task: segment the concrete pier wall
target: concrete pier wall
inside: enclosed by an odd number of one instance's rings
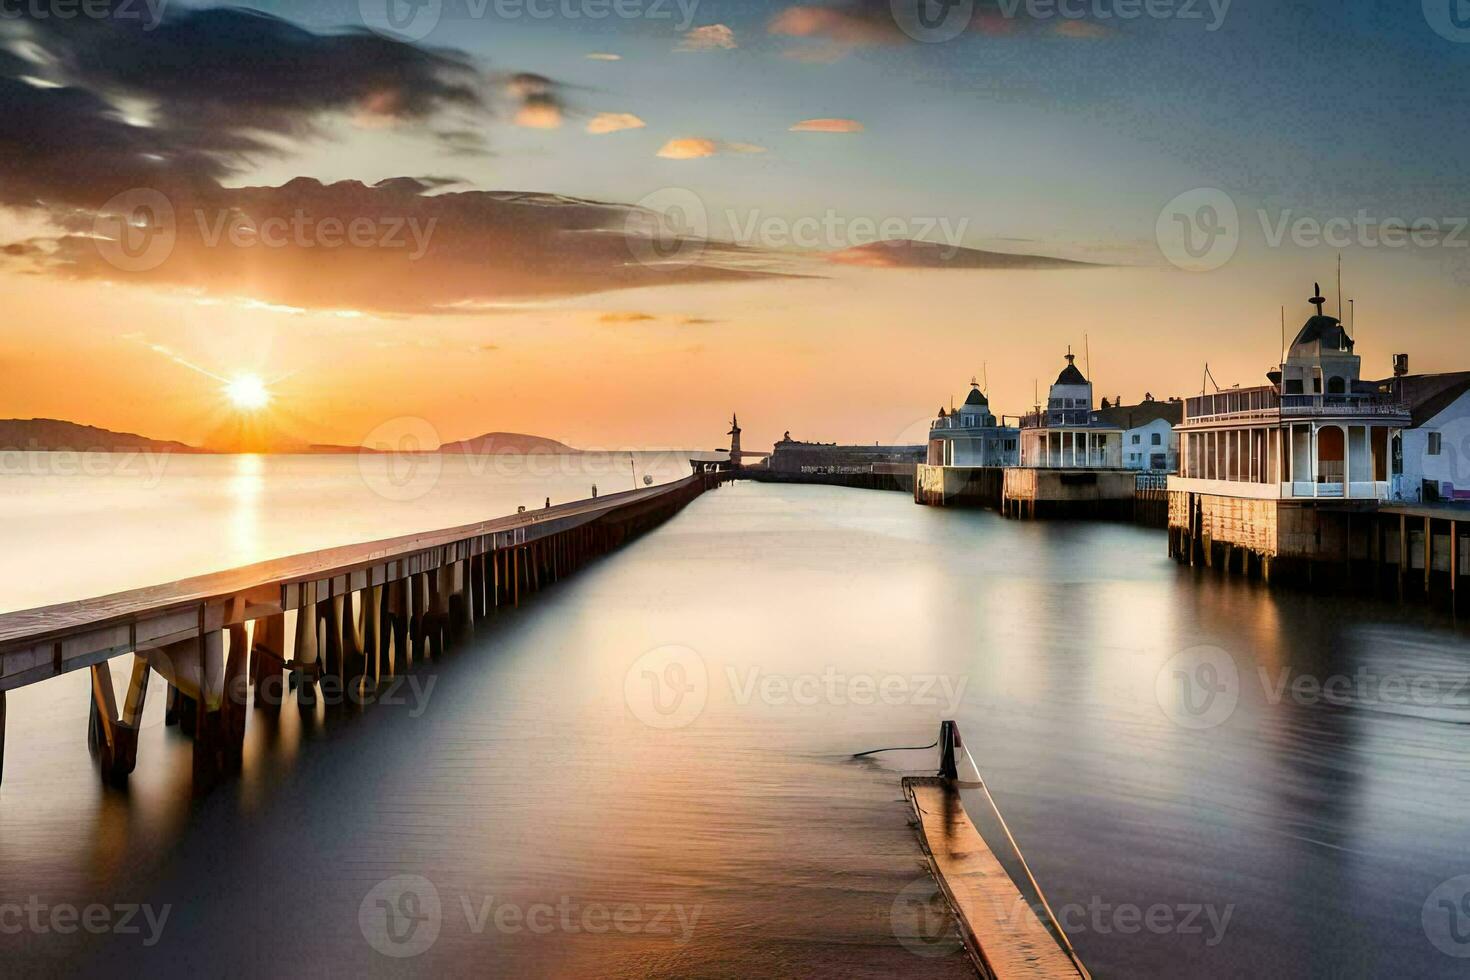
[[[1137,479],[1135,471],[1116,469],[1041,468],[1018,467],[1005,469],[1001,509],[1007,516],[1031,518],[1042,517],[1088,517],[1128,519],[1132,516]]]
[[[914,493],[916,503],[934,506],[999,508],[1005,469],[998,467],[962,467],[919,464],[915,480]]]

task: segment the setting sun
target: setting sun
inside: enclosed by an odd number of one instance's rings
[[[227,384],[224,390],[227,397],[232,405],[239,409],[252,411],[263,408],[270,402],[270,393],[260,378],[252,375],[244,375],[237,378]]]

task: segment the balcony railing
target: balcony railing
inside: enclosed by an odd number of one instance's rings
[[[1231,390],[1186,399],[1184,424],[1223,420],[1273,420],[1285,417],[1338,416],[1342,415],[1408,417],[1408,409],[1396,395],[1373,392],[1328,394],[1280,394],[1276,388],[1268,386],[1248,389]]]
[[[1088,426],[1092,420],[1092,411],[1088,409],[1050,409],[1045,411],[1029,413],[1021,418],[1021,428],[1031,428],[1073,426]]]
[[[1409,411],[1406,405],[1395,396],[1375,393],[1362,394],[1317,394],[1303,395],[1289,394],[1280,396],[1280,411],[1283,416],[1325,415],[1336,415],[1407,416]]]

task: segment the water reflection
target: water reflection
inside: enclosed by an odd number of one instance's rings
[[[174,903],[178,917],[157,957],[119,941],[95,945],[95,968],[208,967],[231,949],[233,973],[362,972],[392,968],[359,929],[360,905],[380,883],[405,874],[431,881],[445,909],[438,938],[406,971],[546,975],[966,975],[965,960],[915,957],[891,928],[894,902],[926,874],[897,786],[901,773],[933,765],[925,752],[850,759],[857,750],[932,742],[939,720],[952,714],[1054,906],[1201,906],[1230,917],[1222,935],[1100,929],[1084,915],[1073,942],[1098,977],[1457,975],[1420,927],[1421,904],[1439,881],[1470,870],[1468,701],[1449,692],[1469,676],[1465,635],[1427,610],[1272,590],[1173,565],[1159,533],[1115,524],[1015,524],[989,514],[917,508],[900,495],[742,484],[704,496],[668,525],[493,622],[446,657],[414,668],[435,683],[424,703],[250,714],[244,776],[200,802],[188,798],[189,742],[162,725],[145,731],[137,774],[126,794],[100,790],[85,755],[85,685],[67,677],[12,696],[6,782],[0,793],[0,876],[18,894]],[[666,907],[699,912],[692,935],[508,929],[463,913],[490,906]],[[625,700],[627,672],[645,653],[673,643],[695,651],[708,684],[700,710],[680,728],[651,728]],[[1232,711],[1205,728],[1180,725],[1158,698],[1158,677],[1179,651],[1204,646],[1226,651],[1239,679]],[[1445,692],[1430,704],[1382,702],[1360,685],[1326,700],[1292,695],[1291,681],[1364,671],[1438,679]],[[0,938],[9,963],[76,966],[84,946],[56,937]],[[853,696],[853,680],[911,682],[897,703]],[[925,699],[916,680],[953,680],[957,711],[934,685]],[[239,936],[271,936],[268,949],[240,943]]]

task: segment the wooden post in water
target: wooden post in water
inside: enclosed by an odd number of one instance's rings
[[[1430,591],[1432,570],[1432,519],[1426,515],[1424,522],[1424,590],[1427,597]]]
[[[391,630],[391,637],[385,630],[384,643],[386,648],[391,642],[391,659],[386,656],[382,659],[388,667],[387,677],[406,669],[409,659],[409,637],[411,618],[409,581],[400,578],[388,583],[385,588],[384,613]]]
[[[305,584],[300,587],[308,593],[297,611],[295,642],[292,661],[296,665],[292,675],[298,691],[298,705],[302,707],[313,706],[316,702],[316,692],[317,676],[320,671],[318,640],[317,605],[314,599],[315,585]]]
[[[283,674],[286,657],[285,617],[283,613],[275,613],[256,620],[252,637],[252,679],[254,686],[254,707],[275,711],[279,710],[284,699],[285,679]]]
[[[0,783],[3,783],[4,754],[6,725],[6,702],[7,692],[0,689]]]
[[[1449,550],[1450,568],[1450,604],[1452,612],[1458,613],[1458,583],[1460,562],[1459,553],[1459,542],[1458,521],[1450,520],[1450,546]]]
[[[1399,595],[1402,600],[1408,573],[1409,550],[1408,541],[1407,515],[1402,513],[1399,516],[1399,558],[1397,579]]]

